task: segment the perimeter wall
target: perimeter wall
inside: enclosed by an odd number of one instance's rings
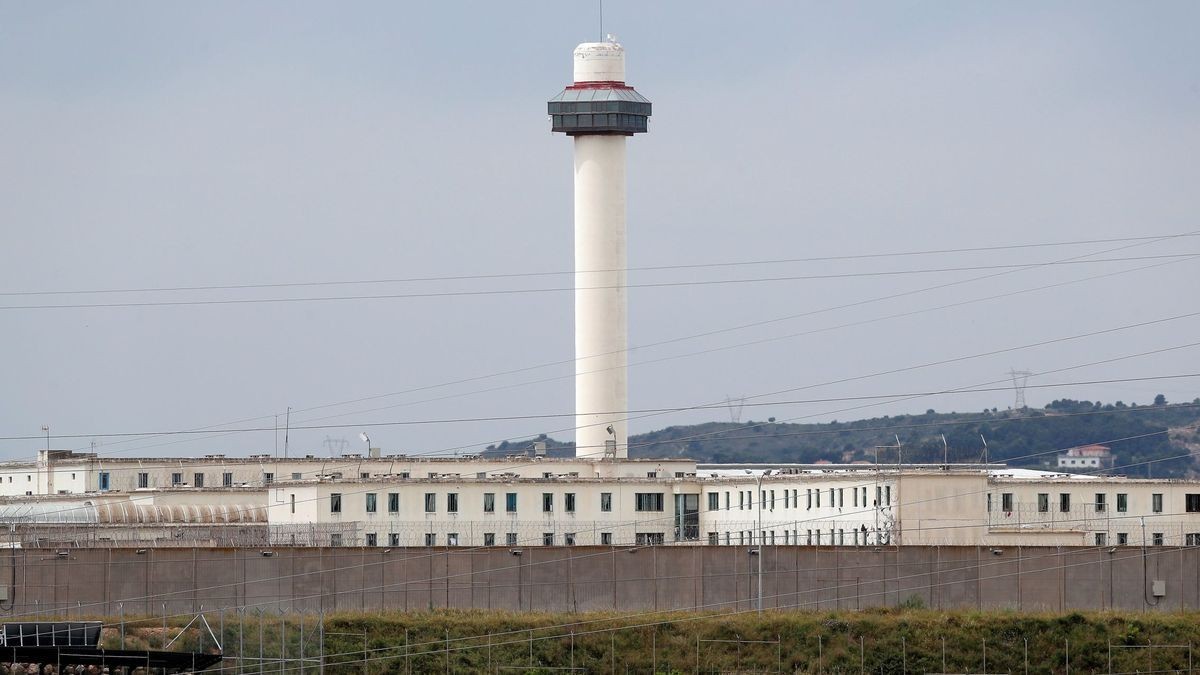
[[[340,610],[475,608],[517,611],[746,610],[755,607],[759,559],[755,548],[730,546],[664,546],[635,548],[581,547],[469,548],[277,548],[266,551],[246,548],[72,549],[11,549],[0,554],[0,582],[9,592],[0,605],[0,617],[182,614],[245,607],[250,611],[330,612]],[[1171,611],[1200,609],[1200,547],[1030,548],[945,547],[833,548],[781,546],[763,548],[763,606],[798,609],[850,609],[918,602],[929,608],[1046,610],[1109,609]]]

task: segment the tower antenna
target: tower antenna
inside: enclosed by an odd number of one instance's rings
[[[598,0],[599,12],[599,39],[602,43],[605,39],[605,35],[603,25],[603,0]]]

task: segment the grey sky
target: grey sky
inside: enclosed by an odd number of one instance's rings
[[[0,289],[8,292],[346,280],[567,270],[571,269],[571,142],[549,134],[544,102],[569,81],[573,45],[597,37],[595,3],[2,3],[0,11]],[[1193,3],[640,3],[608,1],[605,24],[627,47],[629,80],[656,104],[649,134],[630,140],[630,266],[761,260],[1179,233],[1200,230],[1200,5]],[[0,311],[0,435],[95,434],[196,427],[314,407],[572,358],[570,292],[463,297],[245,305]],[[637,409],[691,405],[815,384],[1196,311],[1200,262],[1193,259],[1104,279],[632,368],[631,405]],[[631,290],[631,343],[641,345],[985,275],[986,271]],[[321,452],[325,436],[353,440],[364,422],[571,413],[570,364],[293,415],[292,423],[351,424],[346,428],[292,433],[292,452]],[[872,395],[969,386],[1000,379],[1011,366],[1039,372],[1193,342],[1200,322],[1194,319],[788,394],[783,399]],[[634,352],[633,363],[856,322],[1163,262],[1158,260],[1044,268]],[[633,284],[1049,261],[1115,248],[1114,244],[1001,252],[630,274]],[[570,286],[570,276],[227,292],[2,297],[0,305],[426,292]],[[570,439],[567,418],[370,428],[370,436],[388,451],[426,452],[545,432]],[[1011,392],[931,397],[841,413],[847,402],[748,408],[743,418],[846,419],[927,409],[970,411],[1011,404]],[[194,454],[273,450],[269,433],[101,444],[100,451],[130,454]],[[1200,395],[1196,379],[1032,390],[1031,405],[1062,397],[1148,402],[1159,390],[1175,401]],[[1036,378],[1030,383],[1138,377],[1197,371],[1193,348]],[[720,409],[638,419],[634,432],[729,416]],[[1132,247],[1100,257],[1200,252],[1200,238]],[[0,457],[28,456],[41,441],[0,441]],[[557,380],[482,393],[469,392],[553,377]],[[87,448],[86,439],[53,441],[54,447]]]

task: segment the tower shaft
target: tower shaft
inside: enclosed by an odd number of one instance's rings
[[[576,456],[602,457],[609,448],[620,458],[627,457],[627,433],[626,412],[628,408],[627,362],[626,221],[626,135],[586,135],[574,136],[575,340]]]

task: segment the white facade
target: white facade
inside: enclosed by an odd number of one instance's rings
[[[86,499],[99,510],[118,508],[105,517],[113,527],[140,528],[162,520],[237,524],[239,508],[262,505],[253,522],[267,522],[276,545],[590,545],[670,544],[871,546],[892,545],[1048,545],[1053,546],[1200,545],[1200,482],[1103,477],[988,467],[876,467],[869,465],[701,466],[689,460],[596,460],[519,457],[484,459],[385,457],[298,458],[107,458],[66,453],[42,453],[38,461],[0,465],[0,482],[10,506],[28,502],[25,490],[71,490],[57,499]],[[173,482],[193,484],[200,473],[205,487],[171,488]]]
[[[77,494],[144,489],[189,487],[218,488],[263,486],[286,480],[337,479],[360,479],[377,477],[424,478],[452,475],[475,477],[504,476],[539,478],[574,475],[592,478],[645,477],[650,474],[676,476],[696,473],[695,462],[687,459],[614,461],[520,456],[485,458],[414,457],[401,455],[378,457],[350,455],[334,458],[309,456],[285,459],[264,455],[237,457],[218,455],[190,458],[128,458],[62,451],[39,451],[38,461],[13,461],[0,463],[0,497],[58,494]]]

